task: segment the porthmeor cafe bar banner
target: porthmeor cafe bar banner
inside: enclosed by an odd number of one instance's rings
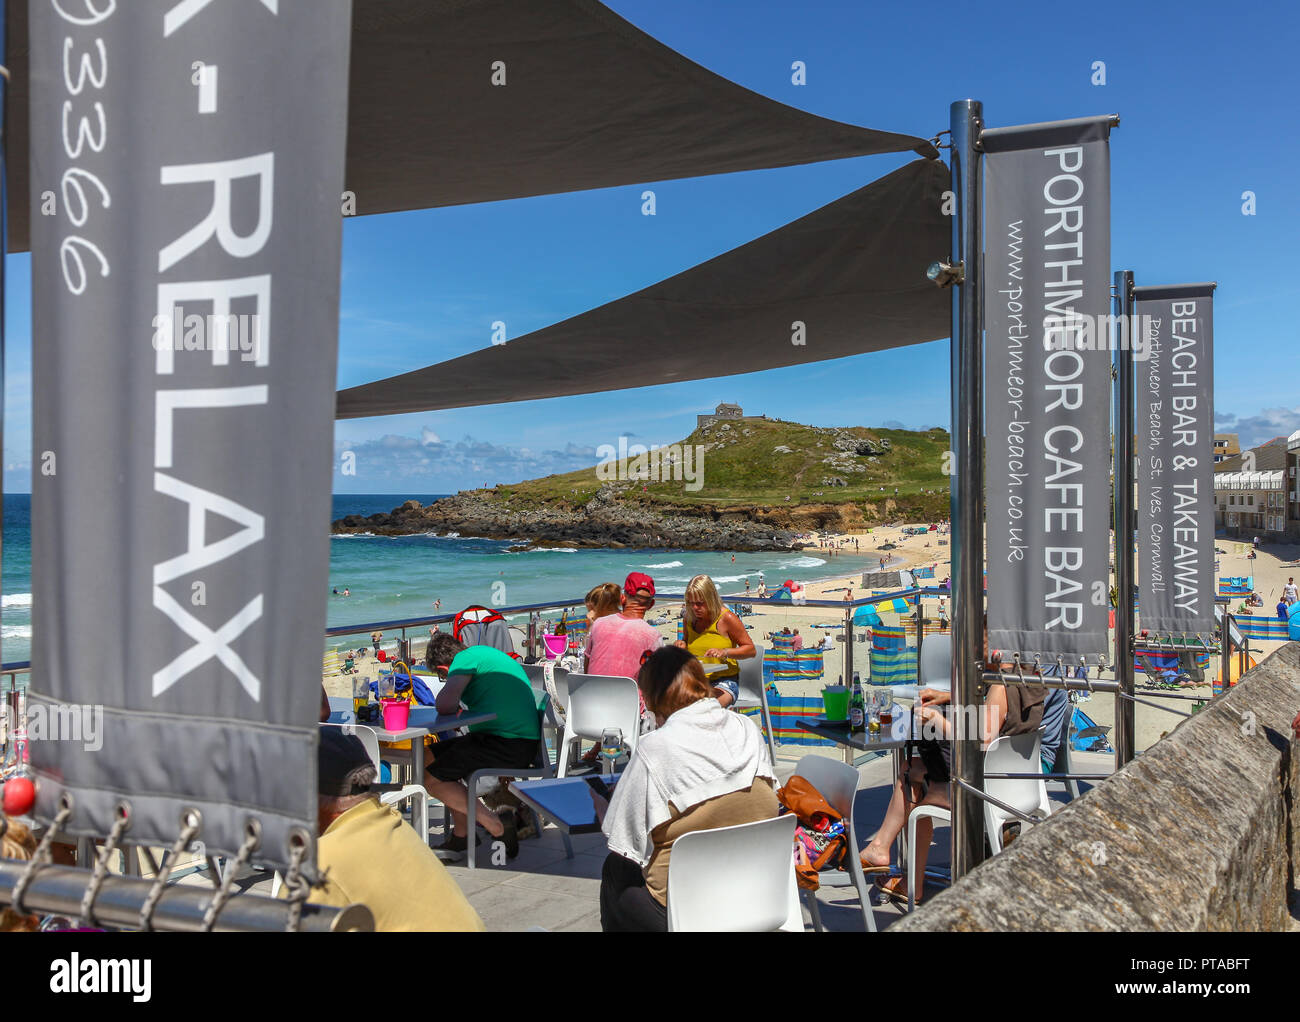
[[[1109,117],[983,131],[981,138],[985,154],[986,497],[989,648],[1023,656],[1098,655],[1107,652],[1110,504],[1109,403],[1112,370],[1108,334],[1110,299]]]
[[[1213,350],[1212,282],[1164,287],[1141,287],[1134,289],[1134,315],[1143,343],[1134,347],[1143,356],[1136,366],[1136,449],[1138,486],[1138,583],[1142,627],[1159,634],[1210,634],[1214,631]]]
[[[108,836],[120,810],[130,819],[125,841],[166,847],[180,834],[182,813],[196,808],[203,818],[197,838],[211,854],[238,852],[248,833],[261,830],[257,861],[286,864],[292,834],[303,837],[310,864],[317,820],[315,785],[319,687],[309,669],[319,661],[325,616],[340,257],[351,2],[288,3],[133,0],[128,3],[32,3],[30,13],[33,336],[33,711],[91,710],[103,716],[97,742],[33,742],[40,817],[53,819],[65,797],[73,804],[64,832]]]

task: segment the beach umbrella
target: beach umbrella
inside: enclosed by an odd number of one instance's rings
[[[1300,602],[1290,604],[1288,611],[1288,635],[1291,640],[1300,640]]]
[[[883,622],[874,606],[864,606],[857,609],[853,618],[853,624],[873,627],[882,625]]]

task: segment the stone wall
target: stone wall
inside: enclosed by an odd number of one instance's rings
[[[910,916],[891,927],[891,932],[1027,930],[1286,930],[1290,924],[1287,887],[1295,888],[1300,867],[1300,747],[1289,726],[1300,707],[1300,642],[1290,642],[1249,673],[1232,691],[1189,719],[1115,775],[1051,817]]]

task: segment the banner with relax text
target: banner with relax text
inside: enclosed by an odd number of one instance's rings
[[[1212,634],[1215,627],[1213,421],[1213,282],[1134,289],[1135,330],[1141,330],[1143,359],[1136,364],[1136,460],[1138,483],[1138,579],[1141,625],[1156,634]]]
[[[1006,661],[1016,652],[1026,659],[1103,655],[1108,652],[1110,475],[1109,418],[1111,380],[1109,127],[1114,119],[1106,117],[986,130],[980,135],[985,158],[985,244],[984,283],[986,442],[987,621],[989,650],[1000,649]]]
[[[67,725],[31,744],[40,818],[48,820],[70,799],[69,833],[107,836],[120,807],[130,822],[123,841],[169,846],[180,831],[183,811],[202,815],[197,839],[210,854],[238,852],[249,830],[261,832],[258,861],[285,864],[294,832],[312,839],[316,828],[316,746],[326,595],[351,0],[61,0],[30,5],[30,92],[33,349],[33,594],[32,713]]]

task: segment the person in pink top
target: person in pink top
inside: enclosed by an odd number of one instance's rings
[[[640,670],[644,654],[659,649],[663,640],[659,632],[644,620],[646,614],[654,605],[655,588],[653,580],[643,573],[633,572],[627,576],[624,586],[621,612],[598,618],[592,622],[586,645],[586,670],[589,674],[635,678]]]

